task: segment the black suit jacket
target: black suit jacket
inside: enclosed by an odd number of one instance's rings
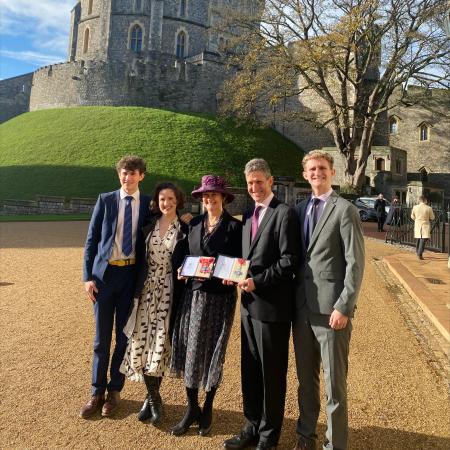
[[[292,320],[294,289],[294,282],[293,278],[297,267],[299,243],[298,238],[296,217],[292,209],[274,197],[267,208],[257,232],[255,239],[251,243],[251,224],[254,207],[245,213],[243,219],[243,235],[242,242],[243,258],[250,259],[249,277],[253,279],[256,289],[250,293],[242,292],[241,312],[261,321],[274,322],[287,322]]]
[[[242,253],[242,223],[233,217],[226,211],[224,211],[220,222],[206,243],[203,243],[205,214],[198,216],[192,219],[189,225],[189,254],[195,256],[209,256],[216,257],[220,254],[233,257],[241,257]],[[207,292],[216,293],[225,293],[235,290],[234,286],[223,285],[221,279],[213,278],[205,281],[197,281],[191,278],[188,285],[193,290],[200,289]]]

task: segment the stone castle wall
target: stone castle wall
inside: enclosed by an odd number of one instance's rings
[[[397,118],[397,132],[389,134],[390,145],[403,149],[408,152],[407,173],[419,175],[420,168],[425,168],[428,173],[428,184],[444,188],[446,201],[450,203],[450,146],[449,141],[450,119],[449,113],[450,107],[450,93],[442,89],[429,91],[429,98],[424,100],[425,104],[406,107],[402,106],[397,106],[390,111],[389,116]],[[428,140],[420,141],[420,125],[426,123],[428,126]],[[410,96],[417,92],[419,88],[410,88]]]
[[[0,123],[1,123],[10,119],[29,110],[30,93],[32,84],[33,73],[29,73],[27,74],[3,80],[0,81]]]
[[[173,56],[155,53],[140,59],[136,58],[126,61],[115,61],[111,63],[98,61],[74,62],[60,64],[45,67],[34,73],[30,104],[30,110],[91,105],[160,107],[174,110],[212,113],[216,113],[216,95],[225,75],[224,67],[213,60],[204,62],[200,66],[185,62],[177,62]]]

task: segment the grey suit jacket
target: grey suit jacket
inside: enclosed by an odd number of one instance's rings
[[[305,303],[312,312],[329,315],[335,309],[349,317],[353,317],[364,271],[364,242],[360,218],[357,210],[351,203],[340,197],[333,191],[326,204],[312,236],[308,248],[305,248],[304,225],[306,211],[309,198],[296,206],[296,211],[299,222],[299,227],[301,239],[301,256],[300,267],[296,277],[296,309],[303,307]]]

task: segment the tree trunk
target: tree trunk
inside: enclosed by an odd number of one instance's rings
[[[364,126],[359,147],[358,157],[353,181],[353,185],[357,190],[361,190],[365,180],[365,175],[368,159],[370,155],[371,151],[371,145],[377,117],[366,117],[364,122]]]

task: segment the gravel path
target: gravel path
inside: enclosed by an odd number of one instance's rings
[[[210,437],[200,438],[193,428],[186,436],[178,438],[167,435],[167,431],[182,416],[184,409],[184,388],[180,380],[168,379],[163,381],[162,394],[165,405],[164,418],[159,429],[137,421],[136,416],[144,396],[143,384],[126,382],[120,411],[115,418],[103,419],[99,416],[87,421],[78,418],[79,407],[89,396],[91,353],[93,322],[91,308],[83,293],[81,282],[82,247],[87,227],[85,222],[65,223],[0,223],[1,268],[0,293],[1,364],[0,369],[0,449],[138,449],[220,449],[223,440],[239,429],[242,423],[240,391],[239,331],[237,315],[228,351],[223,384],[217,395],[214,426]],[[448,380],[431,364],[427,350],[402,315],[395,289],[385,279],[376,262],[385,255],[403,250],[368,239],[367,244],[367,267],[352,338],[349,381],[350,427],[350,450],[425,450],[450,448]],[[291,357],[284,427],[279,449],[291,449],[296,441],[295,428],[297,414],[296,379]],[[324,432],[324,415],[320,416],[319,434]]]

